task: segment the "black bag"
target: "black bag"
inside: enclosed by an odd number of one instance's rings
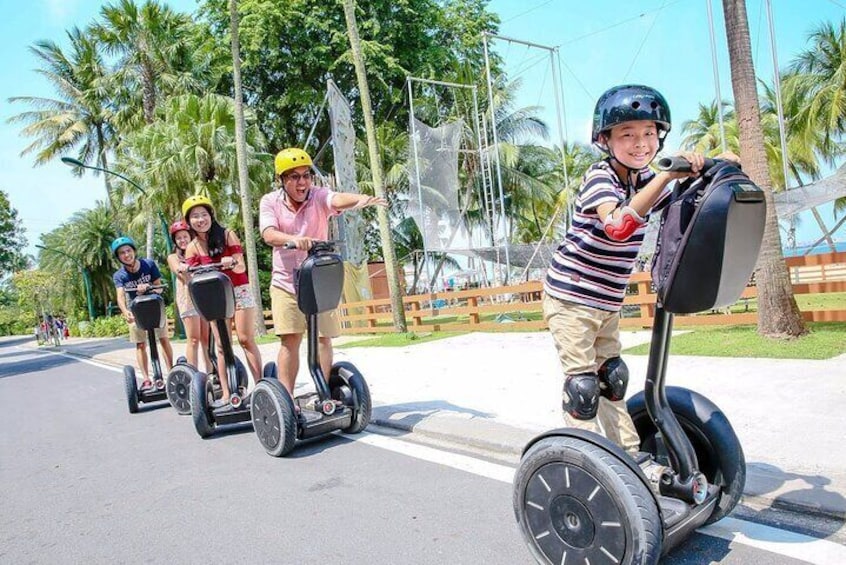
[[[672,202],[663,211],[655,255],[652,266],[652,277],[659,303],[670,313],[692,313],[730,305],[737,301],[749,280],[756,263],[763,235],[766,212],[764,193],[733,162],[719,161],[698,179],[687,179],[678,183],[673,191]]]

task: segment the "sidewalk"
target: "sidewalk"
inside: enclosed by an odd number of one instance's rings
[[[419,433],[473,447],[496,451],[516,463],[525,444],[537,433],[562,426],[560,407],[561,371],[549,333],[476,333],[399,348],[364,348],[336,349],[336,360],[350,360],[363,372],[374,400],[373,423]],[[846,416],[843,412],[843,401],[846,397],[846,356],[824,361],[694,357],[670,357],[667,384],[690,388],[708,397],[726,413],[740,439],[747,459],[746,502],[759,507],[778,507],[846,519]],[[98,339],[71,338],[62,344],[61,350],[112,365],[134,364],[134,349],[124,338]],[[628,395],[642,390],[647,360],[646,356],[623,355],[631,373]],[[650,331],[622,332],[623,348],[650,341]],[[313,389],[304,358],[296,388]],[[260,345],[263,361],[275,360],[277,344]],[[182,355],[185,345],[174,343],[174,356]],[[336,346],[356,338],[337,338]]]

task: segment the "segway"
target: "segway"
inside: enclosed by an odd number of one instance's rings
[[[126,365],[123,370],[125,383],[125,389],[129,412],[133,414],[138,412],[139,403],[147,403],[156,402],[167,399],[161,366],[159,359],[155,330],[159,328],[166,316],[164,301],[161,295],[156,293],[149,294],[139,294],[131,302],[129,307],[135,319],[135,323],[138,328],[146,332],[154,386],[147,389],[139,389],[134,366]],[[151,286],[150,290],[164,289],[164,286]]]
[[[627,403],[639,435],[641,452],[634,458],[597,433],[570,428],[554,429],[535,438],[526,446],[514,481],[513,508],[523,536],[538,563],[589,563],[652,564],[701,526],[715,522],[730,513],[742,495],[746,470],[742,446],[726,417],[711,401],[691,390],[665,386],[666,368],[674,314],[692,313],[729,305],[739,299],[755,266],[762,241],[766,210],[764,194],[734,163],[707,160],[701,177],[677,183],[671,203],[664,212],[653,269],[657,299],[645,388]],[[661,159],[657,165],[664,170],[690,170],[684,158]]]
[[[263,373],[264,378],[259,382],[252,394],[252,418],[255,431],[263,447],[272,456],[284,456],[294,448],[296,441],[322,436],[338,430],[350,434],[360,433],[368,424],[371,417],[371,401],[369,389],[363,376],[351,362],[334,363],[327,383],[318,359],[318,313],[334,310],[339,304],[343,287],[344,270],[341,257],[334,252],[334,242],[315,241],[296,275],[297,301],[300,309],[307,317],[308,367],[317,393],[308,393],[292,398],[285,387],[278,381],[276,363],[266,363]],[[287,244],[282,248],[293,249],[293,245]]]
[[[230,392],[230,403],[223,406],[213,406],[218,395],[208,374],[195,370],[190,376],[190,401],[191,413],[196,432],[204,439],[213,434],[218,426],[250,421],[249,397],[245,397],[248,384],[248,378],[244,366],[235,357],[226,321],[234,316],[235,308],[234,290],[230,279],[219,271],[223,263],[211,263],[188,268],[193,275],[188,286],[194,305],[203,318],[216,325],[220,339],[225,364],[224,368],[216,367],[220,378],[227,378]],[[191,367],[185,363],[181,367]]]
[[[188,362],[186,357],[180,356],[165,379],[167,397],[173,408],[181,415],[191,415],[190,389],[193,376],[200,370]],[[214,400],[219,399],[222,394],[219,379],[219,375],[215,343],[213,336],[210,332],[207,352],[212,365],[211,371],[208,375],[208,379],[211,384]],[[239,358],[235,357],[236,373],[238,377],[239,386],[246,388],[248,381],[246,368]]]

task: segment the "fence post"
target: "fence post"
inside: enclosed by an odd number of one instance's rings
[[[468,298],[468,307],[476,309],[472,311],[468,314],[470,324],[480,324],[480,316],[478,310],[478,302],[477,297],[473,296]]]

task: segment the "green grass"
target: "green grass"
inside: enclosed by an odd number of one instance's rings
[[[790,340],[780,340],[765,338],[758,335],[756,326],[718,326],[696,329],[690,332],[676,336],[671,340],[670,355],[685,355],[727,357],[778,358],[805,359],[828,359],[846,353],[846,324],[837,322],[817,322],[808,324],[809,333],[802,337]],[[646,344],[624,350],[627,354],[647,355],[650,348]]]
[[[401,347],[433,341],[461,335],[464,332],[439,332],[417,333],[410,332],[406,333],[395,333],[385,334],[348,343],[336,346],[339,349],[351,348],[358,347]]]

